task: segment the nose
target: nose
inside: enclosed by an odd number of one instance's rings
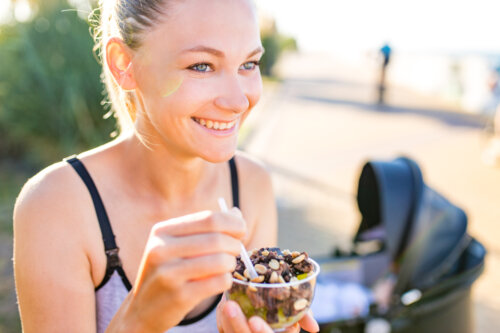
[[[248,96],[244,82],[240,82],[240,78],[228,75],[224,80],[221,86],[220,94],[214,101],[215,105],[220,108],[231,111],[235,113],[240,113],[244,112],[248,109],[250,104]]]

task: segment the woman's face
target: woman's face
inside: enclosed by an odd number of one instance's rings
[[[252,4],[246,0],[184,0],[169,2],[167,16],[142,36],[142,44],[134,56],[132,63],[137,93],[144,106],[144,113],[137,115],[136,125],[147,141],[160,142],[173,152],[188,157],[199,156],[211,162],[221,162],[233,156],[237,143],[237,135],[240,125],[261,96],[262,84],[258,63],[263,51],[260,39],[258,21]]]

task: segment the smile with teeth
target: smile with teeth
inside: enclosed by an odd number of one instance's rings
[[[193,117],[192,119],[201,125],[209,129],[220,130],[226,130],[230,129],[234,127],[237,121],[235,120],[229,122],[215,121],[206,119],[198,118]]]

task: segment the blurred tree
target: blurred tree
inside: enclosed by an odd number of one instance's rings
[[[103,121],[103,87],[100,81],[100,67],[92,53],[93,41],[89,33],[89,25],[73,11],[67,1],[61,0],[38,1],[38,6],[29,22],[0,26],[0,58],[2,62],[0,70],[0,158],[22,159],[34,165],[46,164],[104,142],[108,139],[115,126],[113,119]]]
[[[265,52],[261,59],[261,73],[265,76],[273,76],[272,69],[282,52],[288,50],[293,51],[297,50],[297,44],[295,38],[284,36],[278,32],[274,19],[268,19],[261,23],[261,39]]]

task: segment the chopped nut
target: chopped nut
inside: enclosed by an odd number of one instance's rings
[[[295,251],[291,253],[293,259],[294,258],[295,258],[301,255],[301,253],[297,251]]]
[[[254,286],[250,284],[248,287],[248,291],[249,290],[253,292],[257,292],[257,288]]]
[[[268,256],[269,255],[269,251],[267,250],[265,250],[260,253],[264,256]]]
[[[246,277],[248,279],[252,278],[251,277],[249,273],[248,269],[245,269],[243,273],[244,277]]]
[[[303,298],[301,298],[294,302],[294,309],[298,311],[303,310],[308,304],[308,303],[307,299]]]
[[[254,267],[257,273],[262,274],[262,275],[266,273],[267,271],[267,269],[264,265],[260,264],[256,264]]]
[[[265,280],[265,276],[263,275],[259,275],[259,276],[253,279],[251,279],[251,282],[257,283],[261,283]]]
[[[269,277],[269,282],[272,283],[278,283],[279,281],[278,275],[274,270],[271,274],[270,279]]]
[[[297,264],[301,262],[305,259],[305,255],[303,254],[299,256],[294,258],[292,261],[292,263]]]
[[[273,269],[274,270],[278,270],[280,267],[280,265],[278,261],[274,259],[271,259],[269,262],[269,267]]]
[[[286,282],[282,276],[280,275],[279,274],[278,279],[279,283],[286,283]]]
[[[239,273],[238,272],[234,272],[233,276],[238,279],[243,281],[247,281],[247,279]]]
[[[279,261],[280,265],[284,265],[285,263],[285,261],[283,260],[281,260]]]
[[[282,252],[284,256],[291,255],[291,254],[290,250],[286,249],[282,251]]]

